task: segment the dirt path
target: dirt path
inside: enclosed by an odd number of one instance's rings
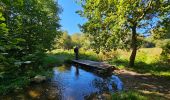
[[[151,75],[152,74],[142,74],[127,70],[115,70],[115,74],[117,74],[122,80],[124,84],[124,89],[127,90],[136,90],[140,92],[144,95],[145,95],[151,99],[152,100],[170,100],[170,79],[165,78]]]

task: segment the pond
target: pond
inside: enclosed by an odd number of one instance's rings
[[[20,93],[15,94],[10,94],[7,96],[3,97],[3,99],[10,100],[14,100],[14,98],[17,100],[36,100],[34,99],[46,100],[50,99],[51,100],[82,100],[90,98],[91,95],[98,95],[100,94],[113,92],[117,91],[122,90],[122,83],[120,79],[116,76],[115,75],[104,77],[100,76],[95,74],[90,71],[82,69],[82,67],[80,66],[68,65],[70,66],[62,65],[64,66],[56,67],[54,68],[53,73],[54,74],[52,78],[46,82],[44,82],[40,84],[33,84]]]

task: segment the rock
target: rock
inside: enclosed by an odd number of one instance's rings
[[[33,81],[31,82],[40,83],[44,81],[47,80],[46,76],[38,75],[31,79]]]

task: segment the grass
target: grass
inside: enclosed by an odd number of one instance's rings
[[[23,86],[25,86],[29,84],[29,80],[28,77],[22,76],[23,77],[18,77],[14,79],[11,79],[7,81],[1,81],[0,88],[0,94],[4,94],[8,93],[12,91],[21,90]]]
[[[60,50],[55,50],[51,52],[47,52],[47,55],[43,55],[39,54],[39,55],[34,57],[37,59],[38,57],[38,62],[43,63],[41,64],[35,63],[35,64],[33,67],[32,65],[28,66],[27,67],[24,72],[22,70],[20,73],[16,73],[17,75],[15,76],[11,74],[16,74],[14,73],[7,75],[4,81],[0,80],[0,94],[4,94],[8,93],[12,91],[16,91],[22,89],[22,88],[28,86],[30,82],[30,78],[31,78],[37,75],[44,75],[50,77],[51,75],[51,71],[53,67],[62,65],[63,63],[68,62],[66,63],[72,62],[70,61],[74,59],[74,51],[72,50],[64,50],[66,51]],[[93,60],[97,61],[100,60],[97,54],[91,51],[81,51],[79,57],[80,55],[80,59],[86,59]],[[17,68],[16,70],[18,70]]]
[[[90,50],[86,51],[82,50],[80,50],[79,58],[81,59],[97,61],[106,61],[111,64],[116,66],[117,68],[122,69],[127,69],[135,71],[141,73],[149,73],[157,76],[170,77],[170,65],[169,63],[162,60],[161,59],[161,55],[162,49],[160,48],[143,48],[139,49],[136,56],[135,65],[134,67],[127,67],[129,62],[129,57],[131,53],[130,51],[119,50],[115,51],[114,50],[106,53],[105,54],[99,53],[101,54],[96,54],[94,51]],[[71,62],[72,59],[74,59],[74,51],[72,50],[54,50],[50,52],[48,52],[48,56],[46,58],[45,57],[43,62],[45,66],[52,66],[61,65],[66,62]]]
[[[44,64],[42,65],[48,66],[52,66],[61,65],[66,62],[71,62],[71,60],[75,59],[74,52],[73,50],[54,50],[50,52],[48,52],[48,56],[44,58],[44,62],[43,60]],[[90,60],[97,61],[101,60],[99,56],[100,55],[98,55],[92,51],[80,51],[79,55],[79,59]]]
[[[161,59],[161,55],[162,49],[160,48],[141,48],[143,49],[139,49],[136,56],[135,65],[134,67],[127,67],[129,62],[129,59],[128,61],[130,54],[131,53],[127,51],[119,50],[118,52],[120,56],[117,57],[117,59],[113,59],[108,61],[109,63],[117,66],[117,68],[122,69],[127,69],[135,71],[141,73],[149,73],[157,76],[170,77],[170,66],[169,68],[170,64],[169,63]]]
[[[129,90],[127,91],[122,91],[114,93],[113,93],[111,98],[113,99],[111,100],[167,100],[167,98],[163,96],[164,95],[156,92],[143,91],[139,90]]]
[[[126,69],[135,71],[141,73],[149,73],[153,75],[170,78],[170,65],[168,62],[161,60],[161,55],[162,49],[158,48],[143,48],[138,50],[134,67],[127,67],[129,62],[130,51],[116,50],[118,51],[111,51],[104,54],[100,53],[100,54],[93,53],[95,52],[91,50],[86,51],[82,50],[80,50],[80,59],[84,59],[98,61],[106,61],[111,64],[117,66],[117,68],[122,69]],[[164,98],[164,97],[157,93],[154,93],[142,92],[139,90],[133,90],[131,89],[127,91],[123,91],[112,94],[112,100],[158,100]],[[66,51],[60,50],[53,50],[52,52],[48,52],[48,56],[49,57],[45,58],[45,64],[55,64],[60,65],[64,63],[64,62],[68,62],[74,59],[74,51],[72,50],[64,50]]]
[[[81,59],[97,61],[106,61],[111,64],[116,66],[117,68],[122,69],[127,69],[135,71],[141,73],[150,73],[157,76],[161,76],[170,77],[170,65],[169,63],[162,60],[161,59],[161,55],[162,49],[160,48],[143,48],[139,49],[136,56],[135,65],[134,67],[127,67],[129,62],[129,57],[131,53],[130,51],[119,50],[115,51],[106,52],[105,54],[99,53],[101,54],[96,54],[94,51],[90,50],[86,51],[82,50],[80,50],[79,58]],[[72,50],[57,50],[59,49],[48,52],[48,56],[46,58],[45,57],[43,62],[45,66],[52,66],[61,65],[66,62],[71,62],[72,59],[74,59],[74,51]]]
[[[112,95],[112,100],[147,100],[149,99],[145,96],[144,96],[140,93],[136,91],[131,91],[133,90],[129,91],[123,91],[115,93]]]
[[[111,64],[116,66],[117,68],[122,69],[126,69],[131,70],[142,73],[149,73],[157,76],[166,77],[170,78],[170,63],[169,63],[165,61],[161,60],[161,55],[162,49],[158,48],[143,48],[138,50],[135,63],[135,66],[133,67],[127,68],[128,64],[129,60],[128,61],[131,52],[129,51],[125,51],[121,50],[106,52],[105,54],[99,53],[101,54],[96,54],[94,51],[90,50],[86,51],[82,50],[80,50],[79,58],[81,59],[97,61],[106,61]],[[0,84],[0,93],[6,93],[12,89],[13,89],[24,87],[29,84],[29,78],[34,76],[38,74],[43,75],[49,75],[50,77],[50,71],[46,71],[53,67],[61,65],[66,62],[71,62],[72,59],[74,59],[74,51],[72,50],[54,50],[50,52],[47,52],[47,56],[42,59],[42,61],[43,65],[39,67],[37,71],[33,69],[37,68],[38,67],[33,68],[29,67],[29,70],[20,77],[10,81],[6,81],[6,83],[2,82]],[[145,97],[141,97],[139,93],[133,93],[133,91],[129,91],[131,92],[125,92],[121,93],[123,97],[131,98],[143,98]],[[114,95],[121,95],[118,93]]]

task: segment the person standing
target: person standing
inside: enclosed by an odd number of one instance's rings
[[[79,48],[77,46],[74,48],[75,58],[77,61],[78,59]]]

